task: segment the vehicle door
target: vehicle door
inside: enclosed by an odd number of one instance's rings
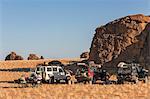
[[[43,67],[39,66],[35,68],[37,69],[35,70],[37,75],[38,72],[38,74],[42,74],[42,68]]]
[[[58,72],[60,80],[61,79],[65,79],[66,77],[65,72],[62,68],[58,68]]]
[[[53,71],[54,79],[59,80],[60,79],[59,75],[60,75],[58,71],[58,67],[53,67],[52,69]]]
[[[45,67],[45,72],[47,79],[48,79],[53,76],[53,71],[51,66],[47,66],[49,67]]]

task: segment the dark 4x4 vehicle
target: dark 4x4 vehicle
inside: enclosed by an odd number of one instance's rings
[[[108,83],[110,77],[107,71],[101,68],[96,67],[92,67],[91,65],[91,67],[84,63],[78,63],[79,70],[78,68],[77,71],[75,75],[75,77],[77,80],[77,82],[84,82],[84,83],[88,82],[93,84],[96,83],[97,80],[100,80],[106,82],[104,83]]]
[[[141,68],[140,69],[141,66],[140,65],[135,63],[127,64],[123,62],[120,62],[118,65],[117,77],[117,81],[119,84],[123,84],[125,81],[137,83],[140,79],[141,80],[145,82],[147,82],[148,78],[148,70]]]
[[[107,84],[111,81],[109,81],[110,76],[108,72],[104,69],[100,68],[97,68],[94,70],[93,83],[96,83],[97,80],[101,80],[102,81],[106,84]]]
[[[78,83],[82,82],[85,83],[87,82],[92,83],[92,80],[94,72],[92,71],[90,71],[90,69],[87,64],[83,63],[77,63],[77,65],[79,69],[78,68],[75,74],[75,78],[76,78]]]

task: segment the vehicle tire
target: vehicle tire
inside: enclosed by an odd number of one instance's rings
[[[138,77],[136,77],[135,81],[134,79],[134,84],[137,84],[138,82]]]
[[[106,79],[105,84],[110,84],[110,81]]]
[[[65,80],[66,84],[69,84],[70,82],[70,80],[66,80],[68,79]]]
[[[84,84],[87,84],[87,81],[83,81]]]
[[[32,83],[32,87],[36,87],[36,83]]]
[[[148,77],[146,76],[144,80],[144,83],[147,83],[148,81]]]
[[[124,84],[124,80],[119,78],[117,81],[117,84]]]
[[[59,84],[60,82],[60,80],[56,80],[56,83]]]
[[[54,77],[51,77],[48,82],[50,83],[48,84],[53,84],[54,82]]]
[[[117,80],[117,84],[123,84],[121,80]]]
[[[93,76],[92,84],[95,84],[96,82],[96,78],[94,77]]]

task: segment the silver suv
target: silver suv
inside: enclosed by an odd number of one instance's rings
[[[118,65],[117,78],[117,82],[120,84],[122,84],[126,81],[131,82],[138,83],[138,81],[142,81],[141,80],[145,82],[147,82],[148,78],[148,70],[147,70],[143,68],[139,68],[141,67],[140,64],[134,63],[126,64],[128,63],[120,62]]]
[[[36,73],[38,73],[42,76],[42,80],[45,82],[52,83],[56,83],[54,82],[58,83],[63,80],[63,82],[64,80],[67,84],[71,78],[71,77],[70,73],[66,71],[60,66],[46,66],[40,65],[36,67],[35,72]]]

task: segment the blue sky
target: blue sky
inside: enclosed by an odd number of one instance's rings
[[[0,5],[0,59],[4,59],[4,58],[9,52],[14,51],[26,58],[30,53],[34,53],[38,55],[42,55],[46,58],[67,58],[78,57],[84,51],[88,51],[91,45],[91,42],[95,32],[96,27],[100,26],[118,18],[132,14],[136,14],[141,13],[146,15],[150,15],[150,4],[149,0],[1,0]]]

